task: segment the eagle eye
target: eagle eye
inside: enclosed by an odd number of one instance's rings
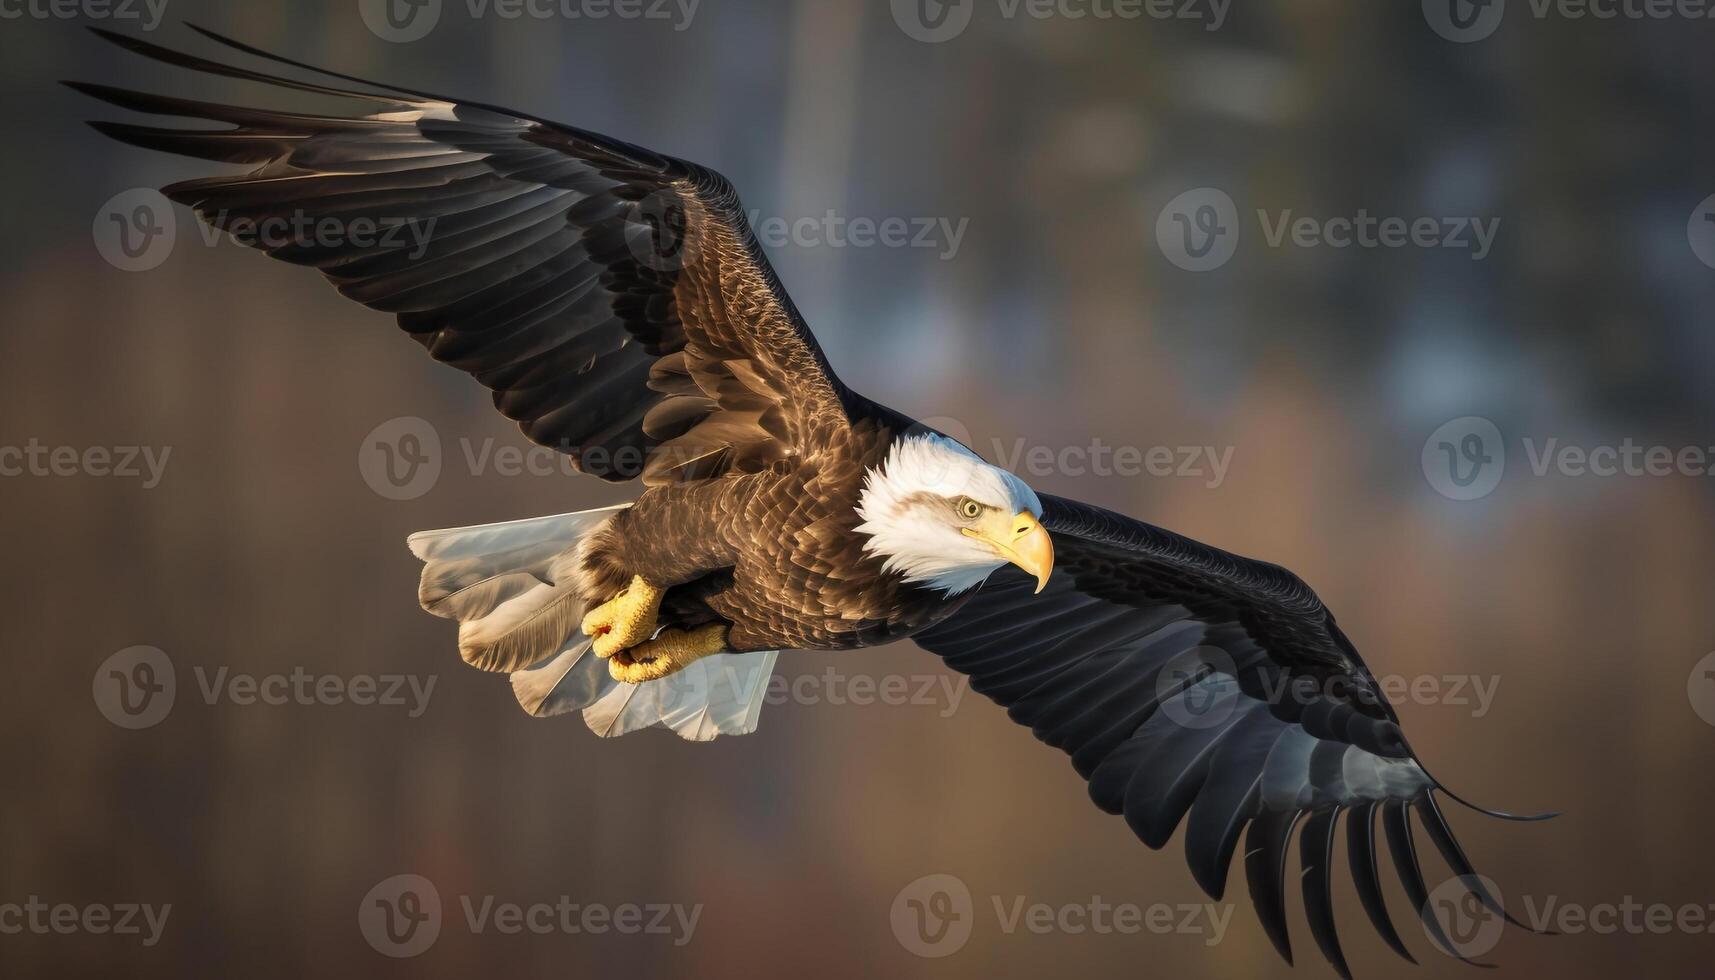
[[[981,504],[967,497],[959,500],[956,506],[959,514],[966,519],[974,519],[980,516],[983,509]]]

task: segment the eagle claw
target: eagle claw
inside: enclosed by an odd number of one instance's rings
[[[666,629],[656,638],[619,652],[609,660],[610,676],[617,681],[634,684],[660,679],[677,672],[696,660],[711,654],[720,652],[725,649],[727,628],[724,624],[713,624],[690,630]]]
[[[647,582],[642,576],[634,576],[631,584],[611,600],[589,611],[582,620],[581,631],[593,638],[592,648],[598,657],[605,659],[620,651],[637,645],[649,639],[655,631],[663,591]]]

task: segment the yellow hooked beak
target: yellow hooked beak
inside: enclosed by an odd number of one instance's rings
[[[1022,512],[1007,518],[1000,510],[976,527],[961,529],[965,535],[980,539],[994,549],[996,553],[1037,579],[1036,593],[1040,593],[1046,586],[1053,568],[1054,558],[1053,545],[1049,534],[1036,518],[1028,512]]]

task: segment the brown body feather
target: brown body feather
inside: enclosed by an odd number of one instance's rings
[[[716,620],[730,624],[728,646],[735,651],[778,649],[847,649],[901,639],[952,614],[962,600],[903,582],[897,573],[882,570],[883,558],[865,553],[856,510],[866,470],[880,463],[895,433],[882,421],[871,419],[825,432],[825,443],[806,455],[778,461],[761,473],[647,489],[633,507],[616,514],[583,545],[580,589],[591,604],[611,598],[637,574],[669,589],[662,611],[663,625],[692,626]]]

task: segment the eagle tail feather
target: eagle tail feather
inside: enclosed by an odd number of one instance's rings
[[[778,651],[708,655],[669,677],[634,685],[612,679],[606,662],[591,653],[591,640],[578,629],[585,608],[575,582],[579,544],[623,506],[479,526],[418,532],[407,539],[414,554],[424,562],[418,598],[425,611],[459,621],[459,650],[467,662],[481,669],[508,673],[521,708],[536,718],[581,711],[588,727],[602,737],[614,737],[647,728],[666,728],[688,740],[705,741],[724,735],[754,732]]]

